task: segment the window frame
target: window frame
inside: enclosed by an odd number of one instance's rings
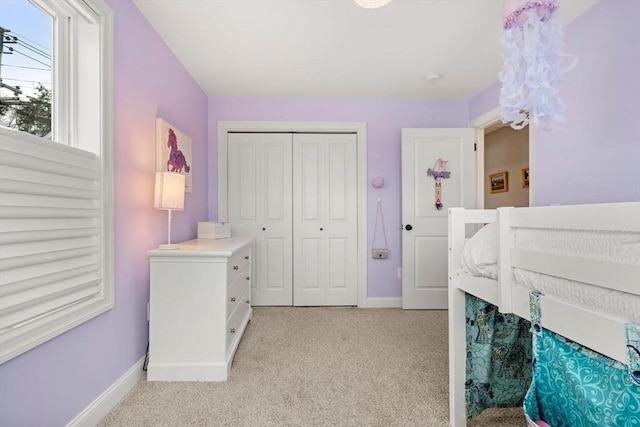
[[[52,17],[52,141],[10,129],[2,130],[18,140],[38,139],[49,144],[62,144],[95,154],[98,160],[100,196],[99,218],[100,238],[100,290],[89,302],[76,305],[77,309],[71,308],[63,313],[53,313],[46,325],[27,332],[0,348],[0,364],[5,362],[109,310],[114,307],[114,278],[113,165],[113,12],[104,0],[28,0],[35,6]]]

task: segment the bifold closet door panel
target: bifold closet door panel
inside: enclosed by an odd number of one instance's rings
[[[292,259],[292,133],[228,133],[228,215],[233,235],[251,237],[255,240],[254,261],[252,265],[252,305],[292,305]]]
[[[294,306],[320,305],[357,305],[357,145],[356,134],[293,134],[293,226]]]

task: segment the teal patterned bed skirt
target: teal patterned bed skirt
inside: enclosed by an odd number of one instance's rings
[[[531,343],[530,322],[515,315],[499,313],[497,306],[470,295],[466,294],[466,325],[467,345],[465,393],[468,419],[474,417],[488,407],[511,407],[520,406],[529,387],[532,375],[531,362]]]
[[[497,307],[471,295],[466,294],[466,325],[467,345],[465,393],[468,419],[474,417],[488,407],[513,407],[523,404],[526,417],[530,426],[549,425],[553,427],[640,427],[640,327],[631,323],[627,324],[628,366],[597,353],[552,332],[540,327],[539,295],[531,295],[531,316],[533,324],[515,315],[499,313]],[[541,420],[547,423],[535,424]]]
[[[542,420],[553,427],[601,427],[640,427],[640,386],[632,379],[636,371],[630,372],[625,365],[603,356],[542,328],[537,328],[538,332],[534,333],[534,365],[533,382],[524,402],[525,412],[530,426],[538,426],[533,421]]]

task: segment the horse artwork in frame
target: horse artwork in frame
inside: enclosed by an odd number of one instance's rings
[[[185,192],[190,193],[193,191],[192,186],[192,142],[189,137],[161,118],[156,118],[156,171],[160,172],[164,171],[175,172],[185,175]]]

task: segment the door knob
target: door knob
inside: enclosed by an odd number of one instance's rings
[[[412,228],[412,225],[408,224],[405,226],[405,230],[409,231],[412,230],[413,226]]]

